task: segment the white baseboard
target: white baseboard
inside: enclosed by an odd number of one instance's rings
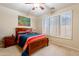
[[[76,48],[69,46],[62,44],[58,42],[53,41],[52,44],[58,45],[66,48],[71,49],[77,51],[79,51],[79,49],[77,48]]]

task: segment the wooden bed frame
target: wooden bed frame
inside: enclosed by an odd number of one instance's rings
[[[41,38],[43,39],[39,40],[33,42],[29,44],[27,48],[28,52],[29,56],[30,55],[36,51],[43,47],[48,46],[48,42],[49,42],[48,38]],[[20,31],[32,30],[32,28],[16,28],[16,34]]]

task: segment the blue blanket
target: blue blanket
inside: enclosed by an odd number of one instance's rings
[[[36,33],[29,33],[27,34],[22,34],[20,37],[20,39],[18,45],[23,48],[23,46],[24,46],[27,39],[27,38],[38,35],[40,34]]]
[[[35,33],[29,33],[27,34],[22,34],[22,36],[20,36],[20,40],[18,44],[19,46],[23,48],[25,43],[27,39],[28,38],[34,36],[39,35],[41,34]],[[27,49],[26,50],[22,52],[22,56],[28,56],[29,55]]]

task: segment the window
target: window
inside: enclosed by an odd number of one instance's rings
[[[44,18],[42,20],[42,33],[48,35],[49,35],[50,29],[49,31],[50,25],[50,17],[48,16],[44,16]]]
[[[55,36],[58,37],[59,35],[59,16],[52,16],[54,17],[50,17],[50,34],[51,36]]]
[[[72,36],[72,12],[64,12],[64,13],[60,15],[60,37],[65,38],[71,38]]]
[[[42,32],[45,34],[57,37],[71,39],[72,37],[72,12],[63,12],[62,14],[54,16],[48,17],[50,16],[47,16],[43,18],[42,27]]]

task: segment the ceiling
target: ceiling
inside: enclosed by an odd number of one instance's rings
[[[40,15],[44,14],[49,11],[51,10],[52,11],[54,6],[55,9],[53,10],[57,10],[67,6],[72,5],[72,3],[45,3],[41,5],[44,7],[44,10],[39,9],[33,10],[31,9],[34,7],[33,3],[27,4],[29,3],[0,3],[1,6],[2,4],[2,6],[10,8],[18,11],[23,13],[28,14],[28,13],[31,14],[36,15]]]

